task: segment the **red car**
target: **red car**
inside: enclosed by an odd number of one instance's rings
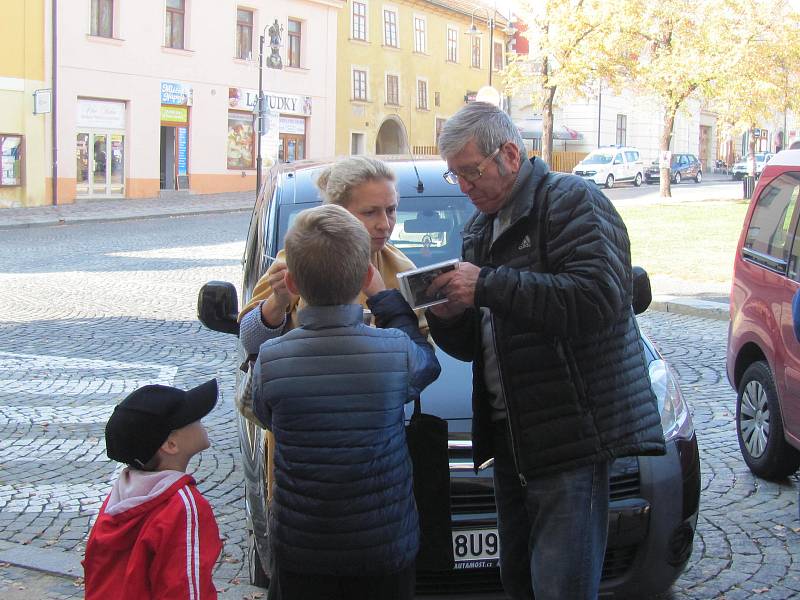
[[[736,252],[730,301],[730,320],[727,355],[727,372],[730,383],[737,390],[736,425],[740,448],[745,461],[753,473],[764,478],[782,478],[794,473],[800,464],[800,344],[794,336],[791,299],[800,286],[800,233],[798,229],[800,185],[800,150],[788,150],[776,154],[764,168],[745,219]]]

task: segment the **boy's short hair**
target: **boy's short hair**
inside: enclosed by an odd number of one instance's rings
[[[140,470],[152,470],[152,460],[172,431],[200,420],[212,411],[217,401],[218,393],[217,379],[213,379],[186,391],[177,388],[161,385],[149,385],[136,389],[117,405],[107,423],[105,430],[106,452],[109,458]]]
[[[362,223],[345,209],[335,204],[326,204],[300,212],[285,238],[286,262],[302,298],[310,305],[325,306],[351,303],[360,293],[370,260],[370,237]]]

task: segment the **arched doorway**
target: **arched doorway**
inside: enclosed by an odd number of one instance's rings
[[[405,154],[409,152],[405,128],[401,120],[395,117],[388,117],[380,126],[376,139],[376,147],[375,152],[378,155],[395,154]]]

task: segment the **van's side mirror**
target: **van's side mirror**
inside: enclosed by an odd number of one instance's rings
[[[212,330],[225,333],[239,334],[238,311],[238,296],[234,285],[228,282],[218,281],[210,281],[200,288],[198,295],[197,312],[198,318],[204,326]]]
[[[795,293],[793,297],[792,304],[792,311],[793,329],[795,337],[800,342],[800,288]]]
[[[633,297],[632,304],[635,314],[641,314],[648,308],[652,300],[652,295],[649,277],[646,271],[642,267],[634,266],[632,270],[633,278]]]

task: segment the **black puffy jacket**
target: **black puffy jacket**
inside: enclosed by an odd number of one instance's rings
[[[446,322],[427,312],[433,338],[448,353],[462,360],[473,361],[473,456],[476,467],[494,455],[490,425],[491,408],[487,400],[483,375],[480,306],[490,309],[515,458],[519,473],[528,478],[620,456],[665,453],[665,446],[656,399],[652,391],[639,333],[632,308],[632,276],[629,241],[625,225],[610,201],[593,185],[575,176],[551,173],[541,160],[523,163],[513,202],[511,225],[492,243],[492,216],[477,213],[465,227],[462,259],[482,267],[475,292],[475,308],[467,310],[456,322]]]

